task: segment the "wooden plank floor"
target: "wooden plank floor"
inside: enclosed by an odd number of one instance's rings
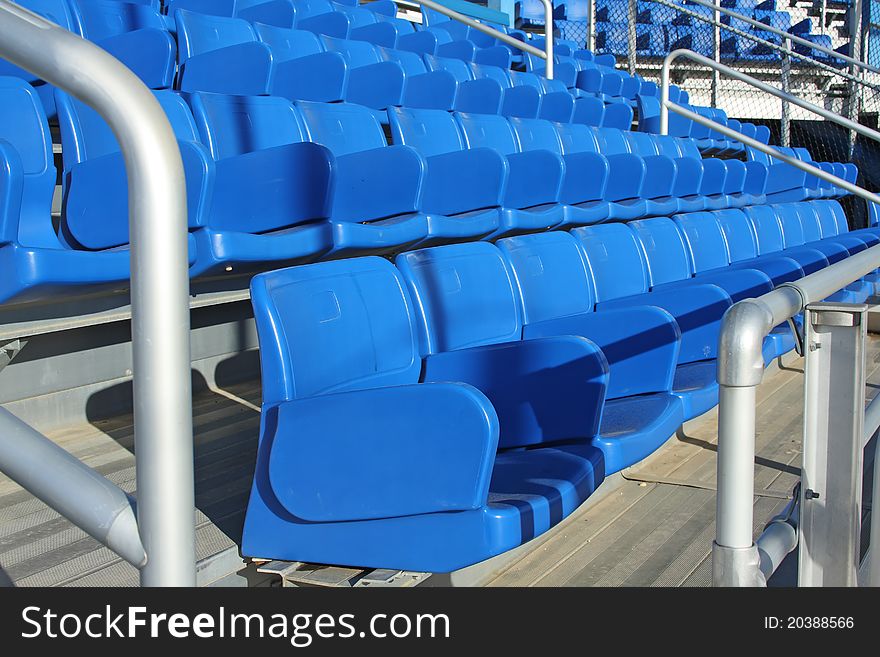
[[[491,586],[706,586],[711,582],[711,544],[714,537],[717,433],[717,409],[689,423],[667,445],[643,463],[624,472],[625,483],[593,507],[577,513],[543,537],[521,559],[501,569],[487,584]],[[803,361],[790,355],[783,366],[768,374],[758,390],[756,453],[755,533],[759,532],[767,521],[783,509],[800,473],[802,431]],[[868,397],[876,395],[880,378],[880,337],[870,336],[868,348]]]
[[[252,479],[259,422],[260,389],[258,381],[229,388],[225,391],[202,391],[194,399],[197,558],[202,559],[230,552],[233,563],[240,539],[244,509]],[[0,585],[31,586],[137,586],[138,575],[135,569],[7,478],[0,475]],[[49,437],[128,492],[135,491],[132,415],[125,415],[67,428]],[[224,575],[208,570],[202,579]]]

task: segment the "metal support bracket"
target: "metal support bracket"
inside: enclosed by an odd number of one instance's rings
[[[0,346],[0,371],[10,364],[23,348],[27,344],[27,340],[15,339],[1,343]]]
[[[801,478],[800,519],[799,586],[857,586],[861,522],[863,430],[865,402],[865,345],[868,306],[863,304],[820,303],[808,304],[805,311],[806,342],[812,347],[805,353],[804,452]]]

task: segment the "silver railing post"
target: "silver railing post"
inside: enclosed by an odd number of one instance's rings
[[[545,58],[546,62],[545,77],[548,79],[554,79],[554,34],[553,5],[552,0],[541,0],[544,6],[545,12]]]
[[[773,327],[796,315],[808,305],[823,299],[875,269],[880,263],[880,246],[875,246],[797,281],[783,284],[758,298],[740,301],[727,310],[722,321],[718,352],[719,414],[718,435],[718,482],[716,536],[713,546],[713,585],[718,586],[762,586],[785,552],[794,548],[792,534],[787,528],[774,526],[785,519],[774,519],[756,543],[752,541],[753,524],[755,433],[755,390],[762,380],[764,371],[762,351],[763,341]],[[850,380],[831,396],[837,406],[833,411],[851,415],[863,413],[864,406],[846,394],[858,385],[852,374],[858,361],[853,350],[838,346],[853,338],[851,332],[848,337],[835,334],[814,351],[826,357],[838,350],[835,379],[839,376]],[[847,323],[829,315],[821,321],[837,328]],[[842,445],[841,454],[833,456],[845,464],[853,452]],[[811,503],[821,502],[823,497],[840,494],[834,489],[826,488]],[[816,491],[808,478],[800,488]],[[839,531],[851,526],[851,520],[841,520]],[[802,525],[800,535],[805,536],[811,529]],[[843,426],[829,424],[824,428],[830,431]],[[843,481],[844,490],[849,490],[853,481]],[[860,331],[865,330],[865,322],[860,320]],[[852,510],[847,510],[844,515],[851,519]],[[864,436],[859,432],[858,439],[860,446]],[[819,373],[821,364],[810,371]],[[807,409],[815,408],[808,400]],[[814,425],[822,429],[822,421]],[[807,502],[801,498],[799,506]]]
[[[636,74],[637,60],[637,55],[636,51],[637,45],[637,0],[627,0],[627,64],[628,72],[632,75]]]
[[[553,79],[554,69],[553,7],[552,0],[541,0],[545,10],[545,42],[543,50],[535,47],[487,25],[473,19],[432,0],[413,0],[413,2],[426,7],[464,24],[476,30],[487,34],[504,43],[539,57],[546,60],[545,78]]]
[[[862,0],[854,0],[851,10],[850,31],[851,35],[850,48],[850,57],[857,61],[861,59],[862,17]],[[847,93],[846,114],[847,118],[853,121],[858,121],[860,106],[859,102],[861,87],[854,77],[860,72],[852,62],[849,68],[850,79],[847,86]],[[848,134],[849,146],[848,155],[852,157],[857,137],[854,131],[850,130]]]
[[[859,563],[861,515],[863,431],[865,403],[865,346],[868,305],[863,304],[811,303],[805,309],[805,373],[803,457],[800,499],[802,533],[800,542],[798,583],[802,586],[856,586]]]
[[[596,32],[595,28],[596,16],[596,0],[589,0],[588,11],[588,19],[586,41],[585,45],[587,49],[595,52],[596,48]]]
[[[133,73],[102,49],[7,0],[0,0],[0,55],[93,107],[109,124],[119,142],[128,174],[129,202],[134,405],[139,529],[148,560],[141,572],[141,584],[148,586],[195,585],[193,446],[190,365],[186,194],[183,167],[174,132],[153,95]]]
[[[790,106],[788,100],[783,97],[781,105],[781,119],[780,123],[781,129],[781,135],[780,142],[783,147],[790,147]],[[781,86],[782,90],[786,95],[790,94],[791,58],[788,53],[783,53],[782,59],[781,76]],[[791,51],[791,43],[790,39],[786,38],[785,43],[787,49]]]
[[[715,0],[715,7],[713,11],[714,20],[713,31],[713,60],[719,64],[721,60],[720,55],[720,44],[721,40],[720,29],[720,13],[718,9],[721,0]],[[716,109],[719,105],[720,72],[716,69],[712,69],[711,94],[711,106]]]

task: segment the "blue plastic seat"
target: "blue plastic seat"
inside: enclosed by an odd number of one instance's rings
[[[328,150],[312,144],[297,143],[297,124],[284,124],[278,102],[284,103],[293,114],[286,101],[270,97],[250,98],[197,93],[190,98],[199,121],[198,125],[184,98],[170,91],[155,92],[177,136],[186,172],[191,276],[254,270],[271,263],[308,262],[332,250],[332,231],[327,222],[334,161]],[[112,249],[128,243],[127,191],[124,162],[109,127],[91,109],[59,92],[58,103],[62,137],[68,205],[80,209],[69,214],[65,227],[72,239],[88,248]]]
[[[489,149],[461,153],[460,136],[450,114],[440,110],[412,110],[420,112],[433,112],[447,118],[442,139],[450,148],[446,151],[415,148],[401,141],[387,147],[383,129],[375,113],[366,108],[350,104],[297,103],[309,139],[327,146],[336,156],[337,163],[345,162],[344,178],[337,177],[332,218],[339,222],[334,239],[336,253],[353,253],[362,250],[397,250],[409,244],[430,244],[484,237],[495,232],[501,220],[499,208],[508,177],[504,158]],[[388,112],[393,116],[405,116],[404,110]]]
[[[69,243],[54,227],[51,212],[56,179],[51,136],[47,119],[40,97],[35,89],[19,78],[0,76],[0,268],[4,273],[0,280],[0,302],[32,300],[94,286],[114,285],[124,288],[129,277],[129,255],[126,249],[89,250]],[[62,216],[62,222],[66,220],[70,207],[69,201]]]
[[[667,439],[682,422],[682,406],[669,391],[678,345],[678,329],[668,314],[656,308],[635,308],[605,313],[588,312],[593,300],[583,295],[588,280],[582,262],[578,270],[569,268],[566,263],[538,258],[552,269],[542,281],[524,280],[516,258],[505,258],[494,245],[483,242],[434,248],[400,255],[396,260],[418,309],[425,352],[442,356],[459,353],[479,345],[498,345],[523,340],[522,345],[547,339],[587,338],[601,347],[610,365],[609,400],[602,411],[602,424],[588,441],[603,451],[606,475],[643,459]],[[577,258],[577,248],[566,233],[549,233],[534,240],[511,239],[508,244],[545,244],[567,239]],[[559,316],[535,311],[534,302],[546,307],[563,302],[576,313]],[[555,288],[552,298],[534,298],[521,288],[544,283]],[[506,407],[508,402],[496,403],[492,390],[486,394],[499,407]],[[504,395],[520,396],[508,384]],[[526,320],[521,303],[525,297],[529,316]],[[542,412],[538,406],[527,413],[529,417]],[[516,283],[508,267],[518,270]],[[476,308],[480,308],[479,321],[474,321]],[[554,284],[561,279],[566,288]],[[507,255],[516,250],[508,247]],[[648,334],[650,339],[638,339]],[[586,435],[582,432],[573,439]]]
[[[588,265],[599,312],[638,305],[653,305],[663,308],[675,318],[681,333],[681,349],[676,359],[676,370],[684,378],[673,385],[672,391],[682,400],[685,418],[689,419],[701,414],[717,404],[717,387],[714,380],[714,366],[720,318],[733,301],[720,283],[708,278],[697,280],[692,278],[684,252],[663,254],[664,261],[653,262],[651,252],[646,261],[643,243],[653,223],[670,220],[650,219],[629,224],[611,224],[576,229],[571,232],[578,240]],[[699,371],[706,375],[698,386],[691,376]]]
[[[575,510],[604,479],[604,456],[589,442],[598,429],[608,370],[599,348],[584,338],[564,337],[520,342],[519,334],[496,345],[491,330],[512,328],[500,305],[485,315],[486,338],[452,351],[424,350],[424,324],[399,272],[384,259],[362,258],[297,267],[254,277],[252,297],[260,342],[263,383],[262,421],[255,476],[243,530],[242,551],[246,556],[434,572],[455,570],[510,550],[545,532]],[[507,308],[516,308],[511,289]],[[437,281],[448,290],[450,278]]]
[[[260,41],[253,26],[244,19],[215,16],[178,9],[174,14],[178,43],[178,75],[177,88],[184,91],[203,91],[243,95],[257,95],[269,93],[273,66],[272,52],[268,45]]]
[[[521,152],[513,127],[505,117],[464,113],[457,113],[455,118],[467,149],[480,148],[491,149],[504,156],[508,170],[508,177],[502,200],[502,212],[498,230],[489,237],[493,238],[550,229],[561,224],[565,219],[563,207],[559,203],[561,190],[565,175],[565,164],[558,154],[546,150]]]

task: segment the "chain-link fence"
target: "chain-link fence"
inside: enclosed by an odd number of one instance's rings
[[[759,27],[765,25],[801,38],[810,44],[862,58],[870,25],[880,22],[880,12],[871,5],[863,20],[847,3],[830,0],[721,0],[719,9],[684,0],[557,0],[554,23],[558,36],[601,54],[614,54],[620,67],[659,83],[663,59],[670,51],[681,48],[693,50],[820,106],[876,128],[880,111],[880,76],[854,68],[839,58]],[[861,171],[859,183],[874,191],[880,189],[880,146],[796,106],[783,104],[780,99],[685,59],[677,59],[672,71],[672,81],[688,92],[691,104],[723,108],[730,118],[769,126],[772,144],[807,147],[814,159],[822,161],[854,161]],[[726,13],[732,11],[760,24],[756,25]]]

